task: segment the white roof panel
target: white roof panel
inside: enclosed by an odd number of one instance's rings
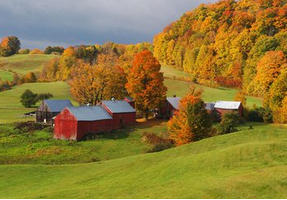
[[[174,108],[178,110],[179,108],[179,103],[181,99],[180,97],[168,97],[167,100],[173,107]]]
[[[222,109],[226,109],[235,110],[239,109],[239,108],[241,104],[241,102],[233,101],[217,101],[215,105],[215,108]]]

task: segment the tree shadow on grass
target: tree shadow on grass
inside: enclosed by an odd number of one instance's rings
[[[114,140],[125,139],[129,137],[131,133],[132,133],[136,130],[142,130],[147,128],[151,128],[155,126],[158,126],[165,122],[166,122],[166,120],[152,119],[151,119],[146,122],[142,121],[138,122],[134,125],[132,126],[128,126],[121,129],[115,130],[107,133],[95,134],[94,133],[95,138],[93,139],[101,139],[99,138],[106,139],[112,139]]]

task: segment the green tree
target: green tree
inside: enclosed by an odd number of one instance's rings
[[[0,52],[2,56],[6,57],[16,54],[20,49],[21,44],[19,39],[17,37],[13,36],[11,36],[3,38],[1,43],[0,46]]]
[[[21,96],[21,100],[20,101],[24,107],[30,108],[31,107],[36,104],[37,100],[36,99],[38,95],[39,94],[34,94],[31,90],[27,89]]]
[[[222,118],[222,120],[220,124],[219,131],[221,134],[225,134],[237,131],[236,127],[238,127],[240,123],[240,116],[235,112],[229,112],[225,114],[224,114]]]

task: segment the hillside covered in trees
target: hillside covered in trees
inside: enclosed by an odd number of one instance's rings
[[[286,63],[287,45],[287,0],[256,0],[252,1],[246,0],[222,0],[217,3],[207,5],[203,4],[194,10],[186,13],[177,21],[169,25],[160,33],[154,39],[154,52],[155,56],[161,63],[179,68],[191,74],[195,81],[209,86],[218,85],[230,87],[242,88],[246,94],[265,97],[266,104],[270,104],[270,107],[275,106],[281,106],[287,90],[286,81],[287,67]]]

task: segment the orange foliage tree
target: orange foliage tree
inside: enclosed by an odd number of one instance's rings
[[[257,66],[257,73],[255,79],[255,85],[256,83],[255,91],[259,94],[263,94],[267,92],[272,84],[277,78],[280,74],[282,67],[286,62],[286,59],[284,54],[283,51],[268,51],[262,58],[259,62]]]
[[[207,112],[205,108],[205,104],[200,97],[201,92],[197,92],[193,89],[188,95],[181,100],[179,105],[179,109],[168,123],[168,129],[170,136],[175,142],[176,145],[178,146],[186,144],[206,138],[211,130],[211,126],[212,126],[210,117]]]
[[[148,119],[148,111],[151,109],[157,108],[164,99],[165,101],[167,88],[164,85],[164,80],[163,73],[160,72],[161,65],[159,63],[150,51],[145,50],[135,55],[135,56],[131,70],[127,77],[127,81],[126,88],[128,92],[135,100],[136,104],[136,108],[143,113],[145,113],[145,118]]]

